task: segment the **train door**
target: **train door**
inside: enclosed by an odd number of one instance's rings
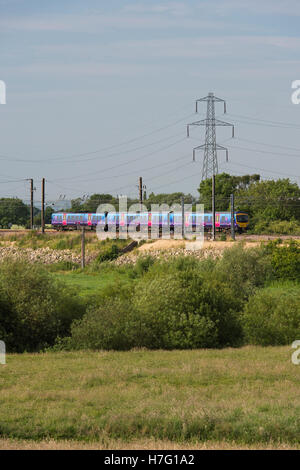
[[[215,218],[215,226],[216,228],[220,228],[220,214],[218,213],[216,213]]]

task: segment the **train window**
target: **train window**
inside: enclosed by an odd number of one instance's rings
[[[236,218],[237,222],[248,222],[248,215],[246,214],[236,214]]]

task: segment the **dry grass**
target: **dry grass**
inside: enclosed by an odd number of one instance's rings
[[[185,442],[181,444],[177,444],[176,442],[150,439],[133,440],[129,442],[125,442],[121,440],[107,440],[105,444],[96,442],[89,443],[72,440],[59,441],[53,440],[31,441],[7,439],[0,439],[0,450],[296,450],[300,447],[286,444],[278,444],[270,443],[266,444],[244,445],[233,443],[229,443],[225,441],[210,441],[194,443]]]
[[[0,366],[0,431],[2,447],[14,446],[46,448],[106,448],[125,449],[158,448],[299,448],[300,424],[300,368],[291,363],[291,349],[287,347],[245,347],[240,349],[177,351],[154,351],[138,350],[127,352],[82,352],[9,355],[6,366]]]

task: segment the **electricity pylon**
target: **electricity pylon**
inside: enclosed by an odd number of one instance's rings
[[[195,161],[195,156],[196,150],[204,149],[204,154],[202,174],[202,180],[210,178],[214,175],[218,174],[218,169],[217,150],[226,150],[226,161],[228,161],[228,149],[216,143],[216,126],[232,126],[232,137],[234,137],[234,128],[233,124],[220,120],[215,118],[215,102],[224,102],[224,115],[226,112],[226,102],[222,99],[215,97],[213,93],[209,93],[206,97],[196,100],[196,114],[198,111],[198,103],[207,101],[207,110],[206,119],[194,122],[187,125],[187,135],[189,138],[189,130],[190,126],[206,126],[205,139],[205,144],[198,146],[193,149],[193,161]]]

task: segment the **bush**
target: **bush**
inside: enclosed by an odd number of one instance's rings
[[[112,245],[109,246],[109,245],[101,252],[100,253],[97,258],[97,262],[102,262],[116,259],[118,256],[120,251],[117,245],[116,244],[112,244]]]
[[[270,254],[272,266],[273,267],[274,275],[277,279],[286,280],[293,280],[300,281],[300,245],[292,240],[286,245],[281,246],[281,240],[277,240],[268,244],[265,250],[266,254]]]
[[[123,291],[119,292],[113,288],[102,297],[102,303],[95,308],[90,309],[82,319],[73,323],[72,328],[72,336],[68,345],[73,348],[112,349],[129,349],[133,347],[146,347],[152,349],[162,348],[166,349],[233,346],[240,344],[242,334],[237,314],[240,304],[235,298],[232,290],[221,282],[217,280],[207,282],[197,271],[194,262],[184,259],[171,263],[158,263],[150,267],[147,273],[133,284],[123,285]],[[170,271],[176,264],[177,268]],[[183,266],[190,268],[183,270]]]
[[[142,338],[143,342],[140,346],[171,349],[176,348],[220,347],[230,345],[236,345],[240,337],[240,330],[236,316],[237,304],[233,296],[232,290],[217,280],[207,281],[195,270],[167,273],[151,279],[151,275],[146,276],[137,283],[133,302],[143,328]]]
[[[99,306],[97,309],[91,310],[80,320],[74,322],[71,329],[72,335],[69,341],[69,348],[74,349],[104,349],[127,350],[135,346],[135,330],[132,324],[131,308],[130,303],[123,298],[112,298],[106,300],[103,305]]]
[[[269,221],[263,220],[256,223],[254,231],[252,232],[259,234],[272,234],[293,235],[300,235],[300,223],[295,220],[287,220]]]
[[[217,259],[213,273],[213,277],[217,277],[221,281],[227,284],[233,289],[234,293],[241,301],[245,300],[254,292],[256,288],[264,286],[266,282],[273,279],[272,265],[270,260],[266,255],[263,248],[250,248],[244,249],[241,243],[224,251],[222,258]]]
[[[54,343],[57,336],[64,336],[70,333],[70,326],[73,320],[82,316],[85,311],[84,305],[74,292],[62,285],[57,283],[42,267],[22,262],[9,262],[0,264],[0,327],[1,339],[5,341],[8,352],[38,351]]]
[[[150,268],[154,263],[155,262],[153,257],[148,255],[148,256],[141,257],[139,258],[134,266],[133,271],[133,276],[140,277],[142,277]]]
[[[267,346],[270,345],[283,345],[290,344],[296,339],[300,338],[300,289],[296,286],[291,287],[284,285],[285,286],[271,287],[260,290],[253,296],[249,300],[245,307],[242,317],[242,323],[246,341],[251,344]]]

